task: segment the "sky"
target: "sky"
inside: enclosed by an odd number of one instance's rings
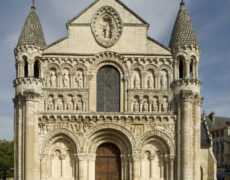
[[[230,117],[230,51],[230,10],[230,0],[185,0],[186,7],[192,20],[194,28],[202,50],[199,67],[199,77],[203,84],[201,91],[204,100],[202,109],[208,114],[214,110],[217,116]],[[13,125],[14,109],[12,100],[14,96],[13,80],[15,79],[15,64],[14,49],[16,45],[32,3],[32,0],[0,0],[0,55],[0,139],[13,140]],[[149,36],[166,46],[168,46],[172,30],[176,17],[179,8],[180,0],[120,0],[150,24]],[[47,43],[49,44],[65,36],[67,32],[65,24],[71,19],[78,14],[95,0],[36,0],[36,10],[41,22]]]

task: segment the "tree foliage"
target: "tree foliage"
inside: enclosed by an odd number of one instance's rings
[[[7,173],[7,177],[13,177],[13,172],[12,170],[14,166],[14,145],[13,141],[1,140],[0,141],[0,177],[1,177],[5,169]]]

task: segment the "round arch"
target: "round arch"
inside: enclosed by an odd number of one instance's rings
[[[142,137],[140,141],[139,145],[137,145],[139,150],[143,149],[141,148],[143,147],[147,144],[152,141],[156,141],[159,142],[170,155],[175,155],[175,147],[174,143],[165,133],[158,130],[152,130],[152,131],[145,133]]]
[[[76,151],[78,151],[80,147],[80,142],[78,138],[79,137],[77,137],[70,131],[66,129],[62,128],[63,129],[56,129],[48,133],[44,139],[43,139],[39,150],[40,152],[40,154],[46,154],[47,152],[46,147],[53,143],[53,142],[63,138],[74,144]]]
[[[101,144],[108,142],[113,143],[118,146],[122,154],[127,154],[127,153],[131,154],[135,145],[135,139],[131,133],[130,131],[123,127],[122,126],[110,123],[100,125],[96,126],[86,133],[84,137],[82,143],[83,141],[81,152],[83,153],[94,154],[96,151],[97,147]]]

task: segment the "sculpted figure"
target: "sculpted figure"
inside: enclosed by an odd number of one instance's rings
[[[66,104],[66,110],[71,110],[69,111],[73,110],[73,104],[71,99],[68,99],[68,100]]]
[[[153,79],[151,75],[149,75],[147,81],[147,87],[148,89],[152,89],[153,87]]]
[[[168,110],[168,102],[167,98],[163,98],[162,103],[162,112],[167,112]]]
[[[112,37],[112,24],[111,20],[112,21],[110,17],[108,16],[110,15],[105,15],[103,18],[102,24],[101,25],[103,37],[106,39],[111,39]]]
[[[157,98],[154,98],[153,101],[153,110],[154,112],[158,112],[158,102]]]
[[[79,88],[83,88],[83,77],[82,73],[79,73],[75,79],[76,84],[77,82],[77,87]]]
[[[63,74],[63,87],[69,87],[69,74],[66,70]]]
[[[50,87],[55,88],[56,86],[56,72],[55,71],[51,71],[50,74]]]
[[[140,81],[138,76],[136,74],[134,77],[134,88],[139,89],[140,87]]]
[[[143,106],[143,112],[148,112],[148,102],[146,101],[144,101]]]
[[[59,100],[57,106],[57,110],[63,110],[63,105],[62,100]]]
[[[134,103],[133,110],[133,112],[139,112],[139,104],[136,100]]]
[[[53,99],[49,97],[47,104],[47,110],[53,110],[54,105],[53,104]]]
[[[83,111],[83,104],[81,100],[80,99],[77,103],[76,110],[79,111]]]
[[[161,84],[161,89],[167,89],[167,79],[166,74],[164,71],[161,75],[161,82],[160,80]]]

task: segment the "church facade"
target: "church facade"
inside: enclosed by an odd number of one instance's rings
[[[203,147],[201,140],[201,107],[203,98],[200,94],[201,83],[198,77],[200,47],[184,3],[181,3],[168,48],[147,35],[149,24],[131,10],[119,0],[97,0],[66,24],[67,30],[67,36],[49,45],[46,44],[41,24],[33,5],[24,26],[15,51],[17,76],[14,83],[16,93],[14,98],[15,112],[15,180],[178,180],[214,180],[216,175],[216,162],[210,146]]]

